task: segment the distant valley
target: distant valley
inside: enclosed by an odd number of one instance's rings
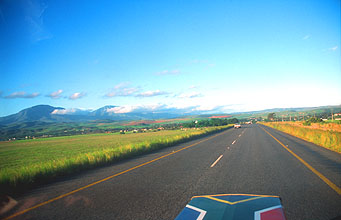
[[[139,108],[126,110],[124,107],[109,105],[105,106],[96,110],[84,110],[75,108],[71,109],[67,109],[60,107],[55,107],[48,105],[39,105],[24,109],[17,113],[4,117],[0,117],[0,141],[12,139],[29,139],[35,137],[63,136],[68,135],[110,132],[118,132],[123,129],[130,129],[147,128],[152,129],[162,126],[170,128],[178,126],[182,123],[190,123],[194,121],[207,120],[214,118],[222,118],[225,120],[235,118],[241,121],[258,120],[262,120],[266,119],[268,114],[272,112],[275,113],[278,120],[289,120],[289,118],[303,120],[314,116],[324,118],[330,118],[332,112],[337,113],[341,113],[341,106],[330,106],[299,108],[279,108],[248,112],[239,112],[227,114],[218,112],[213,114],[206,111],[191,111],[187,109],[164,108],[154,109]]]

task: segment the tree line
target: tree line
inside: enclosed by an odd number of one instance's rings
[[[239,120],[235,118],[227,119],[211,118],[213,119],[198,120],[185,123],[180,124],[182,125],[182,126],[187,128],[200,127],[220,126],[224,126],[225,125],[239,123]]]

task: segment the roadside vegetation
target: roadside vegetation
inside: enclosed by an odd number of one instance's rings
[[[261,124],[268,126],[287,133],[305,140],[326,148],[336,152],[341,153],[341,125],[339,122],[335,123],[327,123],[319,120],[315,118],[310,119],[305,121],[295,122],[286,121],[282,122],[261,122]]]
[[[145,153],[155,150],[171,146],[205,135],[223,130],[232,127],[229,125],[214,127],[201,127],[185,128],[174,130],[153,130],[149,132],[139,133],[130,132],[124,133],[112,133],[80,135],[46,138],[0,142],[0,193],[17,192],[42,183],[47,182],[62,176],[71,174],[91,168],[100,166]],[[193,122],[196,127],[198,122]]]

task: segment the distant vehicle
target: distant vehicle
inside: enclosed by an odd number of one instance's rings
[[[241,125],[240,124],[236,124],[235,123],[234,128],[241,128]]]
[[[234,220],[238,219],[249,220],[286,220],[283,210],[280,197],[271,195],[261,195],[239,194],[220,194],[216,195],[193,196],[191,200],[177,217],[175,220],[203,220]]]

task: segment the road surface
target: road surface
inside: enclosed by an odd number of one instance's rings
[[[174,219],[194,195],[237,193],[276,195],[281,197],[287,219],[292,220],[304,219],[308,220],[333,219],[341,215],[341,177],[341,155],[262,125],[244,125],[239,129],[232,129],[146,155],[109,166],[89,171],[39,188],[14,198],[18,201],[18,205],[4,217],[11,219],[149,219]]]

